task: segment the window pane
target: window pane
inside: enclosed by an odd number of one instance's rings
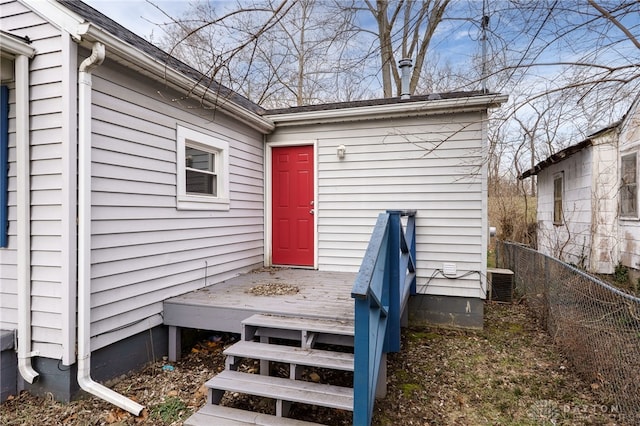
[[[202,170],[207,171],[214,171],[212,158],[213,154],[191,147],[187,146],[185,149],[185,153],[186,167],[194,169]]]
[[[217,196],[217,178],[214,174],[200,172],[193,170],[186,170],[186,189],[187,193],[192,193],[205,194]]]
[[[554,206],[553,219],[554,223],[562,223],[562,179],[563,178],[559,177],[554,179]]]
[[[636,216],[638,212],[637,205],[638,188],[637,185],[637,154],[634,153],[621,158],[621,175],[622,181],[620,191],[620,204],[621,214],[625,216]]]
[[[635,154],[622,157],[622,176],[623,184],[631,184],[636,182],[636,155]]]
[[[621,191],[621,214],[629,216],[637,214],[636,195],[636,186],[628,185],[623,187]]]

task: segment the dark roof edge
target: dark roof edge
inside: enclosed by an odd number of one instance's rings
[[[548,167],[561,161],[579,152],[585,148],[593,145],[594,139],[618,127],[621,123],[621,121],[617,121],[588,135],[588,138],[576,144],[570,146],[553,154],[537,164],[531,169],[527,170],[516,177],[520,180],[522,180],[537,174]]]
[[[412,96],[408,99],[401,99],[400,97],[382,98],[375,99],[344,102],[340,102],[312,105],[296,106],[266,110],[265,115],[272,115],[289,114],[309,112],[336,110],[361,107],[384,105],[408,103],[449,99],[457,99],[481,96],[493,95],[497,96],[499,93],[489,93],[481,91],[475,91],[463,92],[459,91],[457,92],[436,93],[425,95],[418,95]]]

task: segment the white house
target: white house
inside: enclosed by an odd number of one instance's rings
[[[622,120],[591,135],[583,141],[554,154],[521,175],[521,179],[537,175],[538,191],[538,248],[541,252],[598,273],[612,274],[617,264],[622,264],[633,271],[640,269],[640,226],[638,206],[638,166],[640,143],[640,110],[638,97]]]
[[[17,365],[22,379],[18,384],[36,392],[53,392],[59,400],[72,398],[79,385],[111,398],[109,391],[92,382],[116,375],[149,359],[147,347],[153,344],[156,357],[166,352],[166,329],[163,325],[163,300],[200,288],[204,270],[211,284],[264,265],[286,264],[330,271],[357,271],[378,213],[387,209],[417,209],[418,297],[414,303],[414,317],[480,327],[486,284],[487,201],[486,144],[487,110],[507,100],[503,95],[480,93],[452,93],[401,100],[397,98],[267,111],[224,87],[202,79],[198,73],[79,1],[3,0],[0,10],[2,69],[2,149],[8,154],[0,168],[9,172],[0,190],[3,196],[0,259],[0,324],[6,349],[17,335],[17,358],[5,349],[2,360],[2,388],[10,392],[9,364]],[[284,233],[273,216],[290,212],[273,212],[273,201],[284,189],[272,175],[282,168],[298,175],[296,191],[309,206],[305,246],[283,252],[277,243]],[[307,159],[297,166],[277,161],[280,155],[294,153]],[[108,360],[116,347],[127,347],[127,358],[115,364]]]

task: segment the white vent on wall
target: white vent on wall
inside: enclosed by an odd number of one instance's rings
[[[443,263],[443,274],[448,277],[455,277],[457,273],[457,267],[455,263]]]

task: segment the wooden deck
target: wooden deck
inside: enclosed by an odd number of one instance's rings
[[[354,321],[354,300],[350,297],[356,273],[329,272],[301,269],[265,269],[241,275],[220,283],[205,287],[199,290],[169,299],[164,302],[164,324],[173,327],[181,327],[241,333],[241,321],[257,313],[327,319],[340,319]],[[286,288],[297,288],[298,292],[294,294],[256,294],[252,289],[261,288],[269,290],[284,286]]]

